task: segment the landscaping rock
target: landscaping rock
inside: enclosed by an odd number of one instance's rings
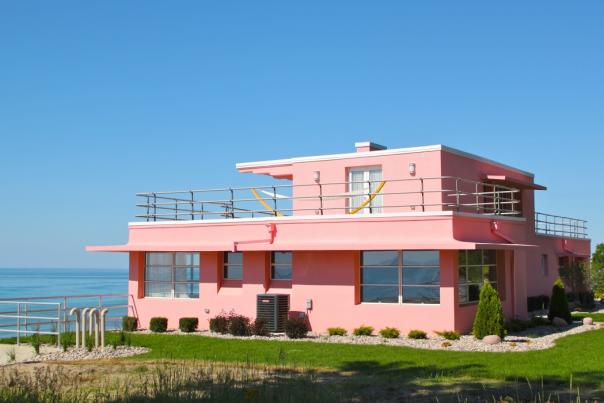
[[[587,317],[583,318],[583,325],[593,325],[593,319],[590,317]]]
[[[501,339],[498,335],[487,335],[481,340],[486,344],[493,345],[501,343],[502,340]]]
[[[552,321],[552,324],[557,327],[561,327],[568,326],[568,323],[563,319],[558,317],[554,317]]]

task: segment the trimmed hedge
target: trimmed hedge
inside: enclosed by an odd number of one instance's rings
[[[347,330],[343,328],[339,327],[332,327],[327,329],[329,336],[346,336],[347,334]]]
[[[166,332],[168,323],[168,319],[164,317],[152,317],[150,321],[149,329],[153,332],[157,333],[161,333]]]
[[[397,338],[400,336],[400,332],[397,328],[391,327],[387,327],[385,328],[380,330],[379,333],[381,337],[391,339]]]
[[[425,331],[414,329],[416,330],[412,330],[408,333],[408,337],[412,339],[425,339],[427,338],[427,334]]]
[[[554,284],[552,290],[552,295],[551,297],[548,318],[550,321],[557,317],[564,319],[568,324],[572,323],[572,318],[571,313],[569,307],[564,285],[561,279],[559,277]]]
[[[209,327],[211,331],[217,333],[224,334],[228,333],[229,325],[229,318],[226,314],[222,313],[209,320]]]
[[[128,316],[124,316],[122,319],[122,330],[125,331],[132,332],[137,330],[138,326],[138,320],[136,317]]]
[[[481,339],[488,335],[497,335],[503,339],[505,335],[504,318],[501,302],[497,291],[486,280],[480,292],[479,302],[476,315],[474,320],[472,332],[477,339]]]
[[[288,318],[285,324],[285,332],[288,337],[293,339],[297,339],[304,338],[307,334],[309,330],[307,323],[306,318],[298,317],[292,317]]]
[[[229,316],[228,321],[228,333],[234,336],[249,336],[250,332],[250,320],[248,317],[241,315],[236,315],[234,314]]]
[[[353,335],[356,336],[371,336],[374,330],[373,326],[369,326],[362,325],[353,330]]]
[[[436,334],[448,340],[459,340],[460,338],[460,333],[459,333],[456,331],[442,331],[440,332],[436,332]]]
[[[184,318],[180,318],[179,321],[179,327],[180,331],[188,333],[193,332],[197,330],[199,322],[198,318],[190,317],[186,317]]]

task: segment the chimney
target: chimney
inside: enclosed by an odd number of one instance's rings
[[[355,144],[356,152],[366,152],[383,150],[387,149],[387,147],[370,141],[365,141],[363,142],[356,142]]]

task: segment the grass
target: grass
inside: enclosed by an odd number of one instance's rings
[[[574,313],[572,316],[573,320],[581,320],[586,317],[590,317],[596,322],[604,322],[604,313],[587,313],[581,312],[583,313]]]
[[[604,390],[604,359],[604,329],[564,337],[558,340],[554,349],[517,353],[492,353],[425,350],[383,345],[330,344],[300,341],[278,341],[227,339],[193,335],[145,334],[128,333],[133,345],[148,347],[152,352],[130,358],[131,361],[143,363],[170,360],[183,360],[193,365],[197,362],[275,366],[325,371],[346,376],[358,387],[386,388],[394,382],[399,390],[417,389],[418,385],[425,385],[433,393],[437,393],[446,387],[457,386],[465,390],[478,389],[486,383],[524,383],[542,385],[556,390],[567,389],[571,378],[575,389]],[[120,333],[109,333],[108,340],[119,337]]]

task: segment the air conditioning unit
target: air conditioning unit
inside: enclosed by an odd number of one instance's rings
[[[257,312],[256,317],[261,318],[266,320],[268,329],[272,332],[284,332],[285,328],[285,323],[288,317],[289,309],[290,296],[286,294],[257,294]]]

